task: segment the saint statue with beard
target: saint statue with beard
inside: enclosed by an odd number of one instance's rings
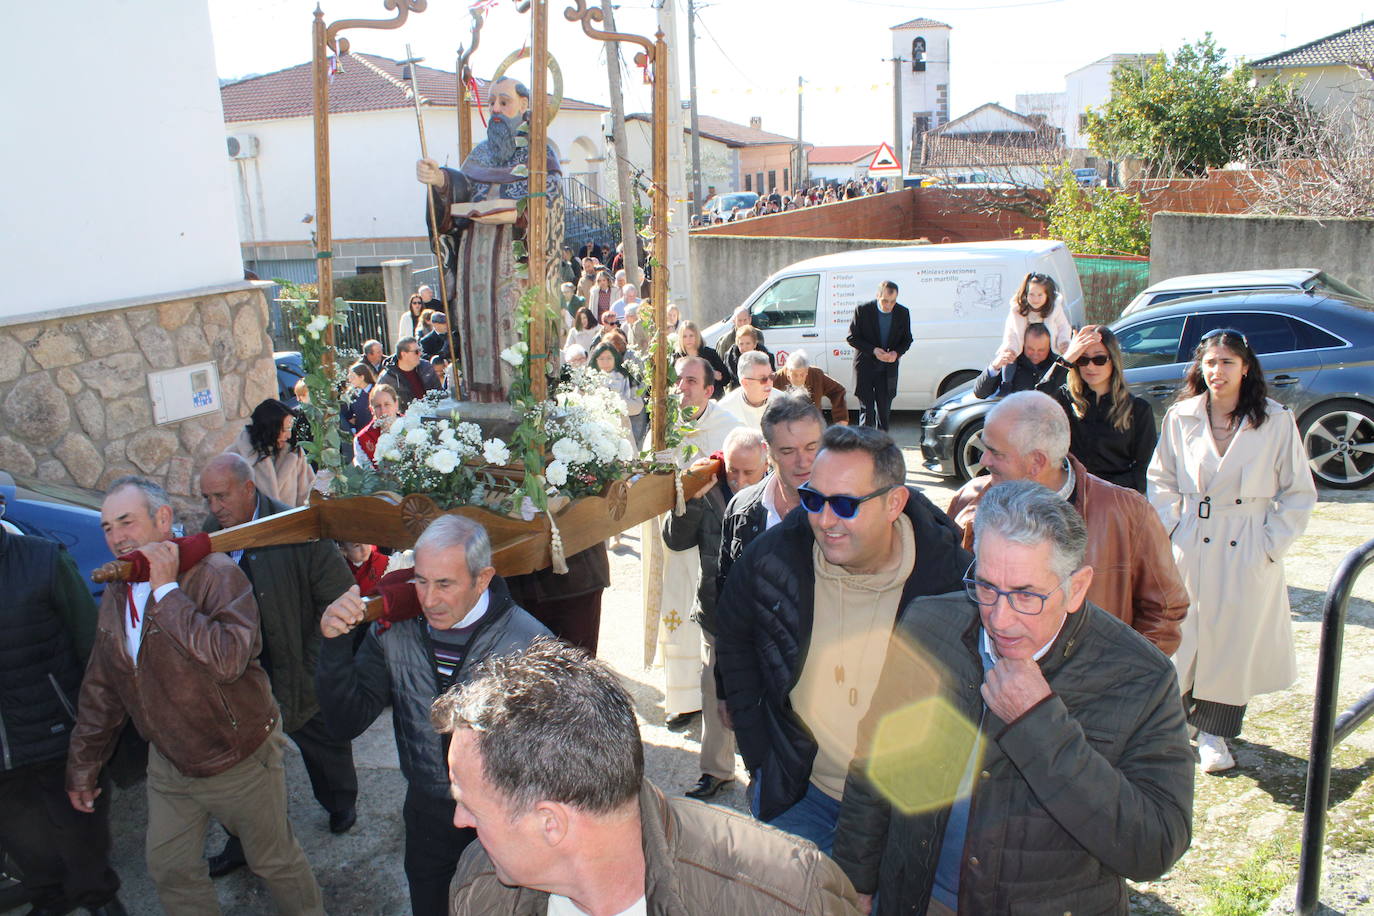
[[[529,148],[518,128],[527,121],[530,103],[528,88],[513,79],[500,79],[489,86],[487,139],[475,145],[459,170],[441,167],[432,159],[417,162],[417,179],[431,187],[440,240],[448,311],[457,345],[457,360],[466,386],[466,399],[479,402],[503,402],[508,398],[513,369],[501,360],[500,353],[520,340],[515,315],[522,288],[516,275],[515,240],[524,239],[525,219],[517,211],[517,201],[529,195],[528,177]],[[557,288],[559,253],[563,235],[561,168],[551,145],[546,154],[545,204],[551,209],[545,255],[548,276],[543,280],[553,296]]]

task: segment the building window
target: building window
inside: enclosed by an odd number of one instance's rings
[[[768,183],[767,187],[769,188],[770,192],[776,189],[776,170],[769,170],[768,175]]]
[[[926,52],[927,48],[925,39],[921,37],[916,37],[912,43],[911,60],[913,72],[921,72],[926,70]]]
[[[1085,133],[1087,129],[1088,117],[1086,113],[1081,113],[1078,117],[1078,131],[1080,134]]]
[[[766,190],[763,179],[764,177],[762,172],[755,173],[755,193],[762,194],[766,193]]]
[[[751,183],[752,176],[747,173],[744,177],[744,191],[752,191]]]
[[[789,169],[783,169],[783,191],[786,193],[790,193],[791,186],[789,176]]]

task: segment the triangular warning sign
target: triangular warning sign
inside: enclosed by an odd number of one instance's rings
[[[887,144],[883,142],[875,153],[867,168],[870,175],[876,173],[889,173],[900,174],[902,169],[892,148]]]

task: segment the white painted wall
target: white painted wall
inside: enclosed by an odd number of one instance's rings
[[[208,10],[204,0],[141,0],[136,4],[77,0],[65,3],[6,4],[7,62],[18,80],[0,98],[0,119],[8,139],[0,147],[0,263],[7,279],[0,300],[0,319],[241,281],[242,269],[234,226],[232,186],[224,170],[225,146]]]
[[[1064,122],[1060,124],[1064,131],[1066,147],[1073,149],[1088,148],[1089,139],[1080,129],[1080,117],[1090,109],[1104,106],[1111,97],[1111,79],[1115,61],[1109,60],[1096,62],[1066,75],[1066,84]]]
[[[813,181],[834,182],[846,182],[853,179],[865,177],[867,161],[860,164],[837,164],[813,165],[809,167],[810,175]]]
[[[1015,98],[1015,110],[1022,114],[1043,116],[1048,124],[1063,130],[1066,138],[1068,137],[1067,120],[1067,94],[1063,92],[1017,94]]]
[[[339,114],[330,118],[332,232],[335,239],[411,237],[425,235],[425,198],[413,172],[420,150],[413,108]],[[301,222],[303,215],[315,213],[312,119],[300,118],[220,124],[220,134],[257,136],[259,154],[254,160],[220,160],[234,188],[239,236],[244,242],[309,241],[314,227]],[[600,138],[600,112],[562,110],[549,128],[549,138],[560,155],[565,173],[596,169],[605,148]],[[457,126],[453,109],[426,110],[425,125],[430,156],[446,166],[458,167]],[[480,120],[474,111],[474,143],[486,137]]]
[[[903,159],[909,159],[914,114],[928,112],[931,116],[930,128],[934,128],[943,123],[938,87],[944,86],[947,101],[950,81],[950,29],[946,27],[895,29],[891,31],[893,57],[903,59],[899,65],[901,120],[902,133],[899,152]],[[912,41],[919,36],[926,41],[926,70],[913,72],[910,61],[912,54]]]
[[[709,186],[715,186],[719,194],[743,189],[743,179],[739,172],[738,152],[722,142],[702,135],[699,142],[703,195]],[[642,170],[647,178],[652,173],[652,130],[649,121],[635,118],[626,120],[627,158],[631,164],[631,171]],[[690,118],[685,116],[683,120],[685,126],[680,147],[669,149],[670,162],[676,156],[684,165],[691,162]],[[605,168],[605,197],[614,200],[618,199],[615,159],[612,155],[607,161]],[[641,196],[643,204],[648,205],[647,196]]]
[[[948,136],[959,136],[969,134],[977,134],[993,132],[1013,132],[1034,133],[1024,121],[1009,116],[1000,110],[990,108],[982,110],[955,123],[943,132]]]
[[[1374,81],[1365,78],[1351,67],[1339,66],[1296,68],[1256,71],[1255,76],[1258,83],[1264,84],[1278,80],[1290,84],[1300,96],[1316,109],[1352,119],[1356,117],[1351,109],[1362,102],[1367,106],[1374,91]]]

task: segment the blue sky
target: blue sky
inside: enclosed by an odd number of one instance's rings
[[[883,0],[836,0],[822,5],[785,0],[708,0],[698,9],[697,69],[700,112],[742,123],[761,115],[764,128],[795,136],[798,75],[805,79],[803,136],[810,143],[832,145],[892,140],[891,26],[922,15],[952,25],[951,112],[956,116],[990,100],[1011,106],[1017,93],[1062,91],[1064,74],[1111,53],[1170,51],[1211,31],[1230,56],[1254,59],[1302,44],[1374,17],[1374,0],[1324,0],[1303,5],[1244,0],[1156,0],[1148,6],[1093,0],[943,0],[929,7]],[[218,73],[225,78],[286,68],[310,59],[310,19],[317,0],[209,0]],[[452,70],[456,48],[467,39],[467,0],[429,0],[429,8],[397,31],[351,31],[353,49],[401,59],[407,42],[429,64]],[[550,7],[550,46],[564,73],[566,95],[605,104],[608,94],[603,48],[562,18],[566,0],[554,0]],[[530,17],[516,13],[513,0],[496,0],[476,56],[476,71],[483,76],[527,39]],[[328,22],[349,18],[390,19],[381,0],[320,0]],[[657,16],[651,0],[625,0],[616,12],[618,29],[653,35]],[[626,50],[627,108],[646,111],[651,98]],[[681,94],[687,96],[685,0],[678,0]]]

